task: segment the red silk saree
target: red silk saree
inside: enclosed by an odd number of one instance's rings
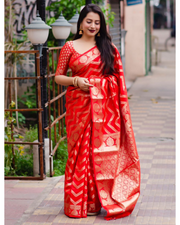
[[[89,92],[84,92],[77,87],[71,86],[67,87],[66,100],[66,125],[68,145],[68,158],[65,171],[64,204],[64,211],[67,216],[80,218],[87,217],[87,212],[98,212],[102,207],[107,211],[106,220],[116,219],[127,216],[133,211],[140,194],[140,165],[131,120],[127,93],[120,54],[115,46],[115,56],[114,61],[115,73],[106,76],[102,72],[103,66],[101,61],[100,52],[96,46],[81,55],[74,49],[72,41],[68,41],[63,47],[61,51],[57,68],[55,75],[65,75],[69,66],[72,70],[73,76],[86,77],[93,86]]]

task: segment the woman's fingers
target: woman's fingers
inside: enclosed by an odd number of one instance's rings
[[[85,85],[91,87],[93,87],[95,85],[89,84],[86,83]]]
[[[89,80],[85,78],[84,77],[84,81],[87,83],[89,83]]]
[[[88,79],[86,79],[84,80],[85,84],[86,85],[91,87],[95,85],[90,84]]]
[[[93,87],[95,85],[90,84],[88,79],[84,78],[79,78],[78,81],[78,85],[81,90],[88,92],[89,91],[89,87]]]

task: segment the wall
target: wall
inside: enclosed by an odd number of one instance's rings
[[[35,20],[37,7],[36,6],[36,0],[14,0],[13,3],[15,15],[15,17],[13,25],[14,26],[17,37],[18,38],[22,35],[22,31],[26,25],[27,26],[30,22],[31,23],[34,18]],[[24,55],[24,59],[22,63],[22,66],[18,65],[17,66],[17,75],[23,77],[30,76],[34,77],[35,75],[35,64],[34,57],[31,55],[26,54],[28,55]],[[30,87],[36,81],[33,79],[29,80],[25,79],[26,80],[18,80],[18,96],[21,96],[26,90],[27,92],[27,87]],[[57,0],[55,0],[45,0],[46,6],[48,6],[53,2]],[[53,16],[53,12],[46,11],[46,16],[49,17]]]
[[[145,0],[143,0],[143,4],[141,4],[130,6],[125,6],[125,30],[127,30],[127,32],[125,40],[125,55],[126,61],[125,68],[126,80],[133,81],[139,76],[144,76],[145,74]]]
[[[15,0],[13,3],[13,4],[15,11],[16,15],[14,23],[14,26],[17,34],[20,34],[23,28],[23,26],[27,26],[34,18],[35,20],[36,14],[36,0]],[[55,0],[46,0],[46,6],[49,6],[51,3],[57,1]],[[47,11],[46,10],[47,16],[51,17],[53,13],[53,12],[50,13]]]

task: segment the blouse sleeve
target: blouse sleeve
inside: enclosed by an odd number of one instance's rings
[[[70,58],[72,54],[71,48],[70,47],[69,42],[66,42],[66,43],[62,48],[60,52],[60,54],[57,67],[56,71],[55,76],[60,75],[66,75],[69,65]]]

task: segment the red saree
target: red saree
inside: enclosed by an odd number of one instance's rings
[[[68,66],[70,67],[74,76],[85,77],[89,79],[90,83],[94,85],[89,92],[84,92],[77,87],[71,86],[67,87],[66,100],[66,124],[68,144],[68,158],[65,173],[65,182],[64,211],[67,216],[80,218],[87,217],[87,212],[98,212],[102,207],[107,211],[106,220],[115,219],[127,216],[133,211],[140,194],[140,165],[131,120],[127,94],[121,59],[118,51],[115,47],[115,56],[114,61],[115,73],[111,75],[102,75],[102,64],[99,51],[96,46],[82,54],[77,53],[73,46],[73,42],[69,41],[62,48],[56,72],[56,75],[66,74]]]

